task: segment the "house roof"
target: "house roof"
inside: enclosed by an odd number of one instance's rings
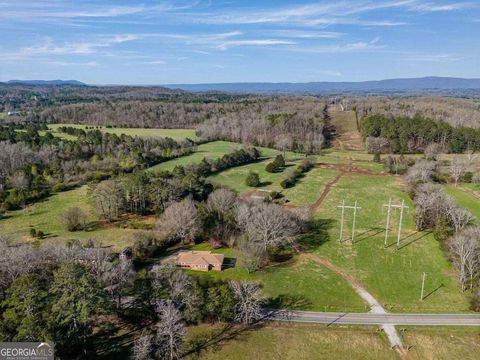
[[[209,251],[181,251],[176,257],[176,261],[188,264],[196,265],[205,264],[222,264],[224,259],[224,254],[214,254]]]

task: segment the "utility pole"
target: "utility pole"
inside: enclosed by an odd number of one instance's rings
[[[421,293],[420,300],[423,301],[424,297],[424,291],[425,279],[426,275],[424,271],[423,273],[422,280],[422,284]]]
[[[343,240],[344,219],[344,215],[345,209],[353,209],[354,211],[353,217],[352,232],[351,239],[353,245],[354,242],[354,237],[356,224],[356,220],[357,210],[361,210],[361,207],[357,207],[358,203],[359,202],[355,201],[354,206],[349,206],[345,205],[345,200],[342,200],[342,205],[336,206],[341,209],[341,218],[340,231],[339,242],[342,242]]]
[[[387,215],[386,224],[385,235],[384,248],[388,247],[387,246],[388,237],[389,233],[390,221],[391,209],[393,208],[400,209],[400,215],[397,236],[397,241],[396,243],[398,251],[400,243],[403,221],[403,215],[404,209],[408,209],[409,207],[405,205],[405,201],[403,199],[401,204],[399,205],[393,205],[390,197],[389,200],[388,204],[385,204],[382,206],[387,207]]]
[[[404,200],[402,200],[402,203],[400,207],[400,215],[398,231],[397,238],[397,251],[399,248],[400,241],[401,235],[402,226],[403,216],[403,212],[405,208],[407,208],[409,207],[404,205]]]
[[[390,196],[388,204],[383,206],[387,206],[387,215],[386,226],[385,235],[384,248],[388,247],[387,246],[388,235],[390,222],[390,216],[392,204],[392,200]]]

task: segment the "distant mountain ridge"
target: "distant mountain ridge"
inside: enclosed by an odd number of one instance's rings
[[[212,91],[234,92],[281,93],[296,93],[294,92],[309,93],[344,92],[359,92],[408,91],[437,90],[456,90],[469,89],[480,90],[480,79],[472,79],[448,77],[424,77],[422,78],[408,78],[390,79],[374,81],[352,82],[322,82],[290,83],[286,82],[280,83],[251,82],[241,83],[222,83],[200,84],[167,84],[163,86],[173,89],[178,89],[195,92]]]
[[[63,86],[67,85],[72,86],[86,86],[88,85],[84,83],[76,80],[10,80],[5,83],[8,84],[30,85],[58,85]]]

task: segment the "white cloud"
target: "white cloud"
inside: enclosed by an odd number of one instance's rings
[[[292,45],[296,44],[295,42],[286,40],[270,39],[248,39],[246,40],[236,40],[226,41],[217,46],[220,50],[225,50],[232,47],[243,46],[264,46],[287,45]]]

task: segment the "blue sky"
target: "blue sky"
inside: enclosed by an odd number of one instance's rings
[[[480,1],[430,0],[358,0],[284,1],[280,0],[206,1],[184,0],[176,1],[12,0],[0,0],[0,81],[11,79],[75,79],[94,84],[159,84],[172,83],[354,81],[402,77],[439,76],[480,77]]]

